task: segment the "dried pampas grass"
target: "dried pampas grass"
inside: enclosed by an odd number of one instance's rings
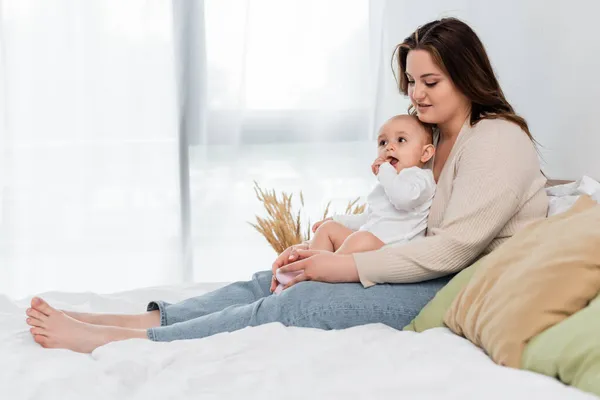
[[[254,181],[255,186],[254,190],[259,201],[262,202],[267,214],[267,217],[256,216],[256,223],[250,223],[259,233],[263,235],[274,250],[279,254],[291,245],[298,244],[311,239],[311,223],[309,218],[305,227],[303,227],[302,214],[304,203],[302,191],[300,191],[299,195],[301,207],[296,213],[293,209],[292,202],[293,194],[288,194],[282,191],[279,197],[275,190],[264,190]],[[348,204],[345,211],[346,214],[356,214],[364,212],[366,205],[358,205],[358,198]],[[321,220],[329,217],[331,200],[327,205],[322,216]]]

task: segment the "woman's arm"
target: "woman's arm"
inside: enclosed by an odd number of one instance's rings
[[[532,146],[523,132],[498,130],[482,132],[465,145],[457,163],[457,171],[452,184],[452,193],[445,210],[443,221],[440,227],[432,230],[431,235],[397,247],[389,247],[375,251],[345,255],[330,254],[326,256],[314,251],[302,252],[304,259],[290,264],[282,271],[310,270],[309,275],[303,274],[289,285],[305,280],[314,280],[326,282],[355,282],[359,280],[366,287],[379,283],[417,282],[453,273],[469,265],[491,242],[519,210],[522,198],[537,184],[542,191],[545,181],[539,170],[539,162]],[[540,215],[531,215],[532,219],[546,213],[542,210]]]
[[[454,180],[453,191],[448,204],[442,225],[432,231],[433,235],[415,240],[399,246],[345,256],[333,254],[325,255],[312,251],[298,252],[301,259],[282,268],[280,272],[306,271],[289,283],[287,287],[305,280],[313,280],[327,282],[355,282],[360,280],[365,287],[378,283],[392,283],[415,282],[430,279],[458,271],[466,266],[482,252],[515,213],[520,200],[515,189],[509,180],[494,174],[493,163],[484,168],[471,168],[463,165]],[[463,156],[472,159],[468,153]],[[472,146],[474,151],[479,146]]]
[[[532,146],[523,132],[498,130],[482,131],[470,138],[457,156],[457,169],[452,186],[452,192],[448,201],[441,226],[430,231],[428,236],[397,247],[392,247],[353,255],[361,281],[365,287],[378,283],[395,283],[423,281],[456,272],[467,266],[478,257],[518,211],[522,198],[540,178],[539,162]]]

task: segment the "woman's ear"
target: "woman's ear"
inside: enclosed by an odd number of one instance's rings
[[[426,163],[434,156],[435,152],[435,148],[432,144],[428,144],[423,147],[423,149],[421,159],[421,163]]]

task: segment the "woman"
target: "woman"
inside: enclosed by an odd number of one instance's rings
[[[343,255],[305,250],[303,246],[290,247],[276,259],[272,270],[255,274],[251,281],[235,283],[208,294],[171,305],[163,302],[152,302],[144,315],[66,314],[53,308],[40,298],[33,298],[27,320],[35,341],[45,347],[59,347],[87,353],[110,341],[137,338],[165,341],[206,337],[218,333],[273,322],[291,326],[337,329],[371,323],[382,323],[398,329],[406,325],[449,279],[455,273],[468,266],[479,256],[493,250],[529,222],[546,217],[548,202],[544,189],[546,180],[541,171],[533,140],[525,120],[515,114],[499,86],[483,46],[474,32],[459,20],[450,18],[428,23],[409,36],[394,52],[394,60],[398,67],[400,91],[411,99],[410,111],[422,121],[436,126],[438,132],[437,151],[431,166],[438,186],[429,217],[426,237],[401,246],[350,255]],[[278,268],[288,271],[305,271],[289,283],[281,295],[270,295],[274,288],[273,273]]]

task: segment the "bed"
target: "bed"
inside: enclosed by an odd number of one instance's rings
[[[161,343],[138,339],[111,343],[97,349],[91,354],[79,354],[67,350],[43,349],[33,341],[25,323],[25,312],[30,299],[15,300],[0,294],[0,398],[9,400],[26,399],[238,399],[317,399],[321,398],[352,399],[406,398],[411,399],[525,399],[529,398],[582,400],[597,398],[544,375],[499,366],[468,340],[453,334],[446,328],[438,328],[419,333],[394,330],[379,323],[336,331],[286,327],[275,323],[195,340]],[[148,301],[156,299],[175,301],[208,292],[224,284],[215,283],[147,288],[111,294],[49,292],[41,295],[58,308],[88,312],[137,313],[144,309]],[[551,206],[557,210],[570,204],[580,188],[592,187],[597,191],[599,182],[589,180],[552,189]]]
[[[54,349],[43,349],[32,340],[24,320],[28,299],[13,300],[1,295],[0,300],[0,397],[4,399],[201,399],[269,399],[273,398],[306,399],[328,398],[345,399],[405,398],[484,399],[531,398],[584,400],[596,398],[546,376],[496,365],[478,348],[443,327],[422,333],[402,332],[377,324],[336,331],[284,327],[276,323],[196,340],[162,343],[138,339],[112,343],[99,348],[89,355]],[[198,284],[186,286],[149,288],[107,295],[51,292],[42,295],[58,307],[82,311],[135,313],[140,311],[150,299],[160,298],[175,301],[215,289],[220,284]]]

